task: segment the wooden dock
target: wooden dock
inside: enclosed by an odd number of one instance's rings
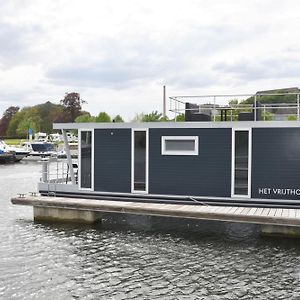
[[[300,209],[267,208],[245,207],[221,206],[193,205],[166,204],[116,201],[98,200],[58,197],[34,196],[12,197],[11,202],[16,205],[28,205],[34,207],[34,218],[37,220],[56,220],[79,221],[93,222],[101,219],[101,213],[114,213],[144,215],[165,217],[186,218],[205,220],[231,222],[249,223],[263,225],[266,233],[271,233],[300,235]]]

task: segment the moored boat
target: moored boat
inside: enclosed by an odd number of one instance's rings
[[[41,159],[50,157],[57,156],[57,153],[54,148],[54,144],[49,142],[25,142],[22,144],[23,148],[24,148],[29,152],[28,157],[30,159],[34,158]]]
[[[0,145],[1,149],[2,149],[9,152],[13,152],[14,154],[14,161],[17,162],[21,161],[24,158],[29,155],[30,151],[29,151],[23,147],[12,146],[8,145],[2,140],[0,140]]]
[[[11,152],[10,152],[3,150],[0,149],[0,163],[5,163],[14,162],[15,160],[15,153]]]

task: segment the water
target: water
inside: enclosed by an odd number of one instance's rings
[[[19,193],[36,190],[36,183],[40,176],[40,163],[22,163],[12,165],[0,165],[0,299],[7,299],[300,299],[300,244],[298,240],[261,238],[258,234],[255,226],[225,225],[221,223],[190,222],[180,222],[168,219],[126,217],[108,219],[100,226],[95,227],[89,226],[54,224],[40,224],[32,222],[32,207],[11,206],[9,199]]]

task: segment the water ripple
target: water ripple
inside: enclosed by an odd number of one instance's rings
[[[36,189],[35,185],[40,175],[40,166],[36,163],[0,166],[0,234],[1,238],[0,251],[0,299],[213,299],[300,299],[300,241],[259,238],[254,227],[237,228],[237,225],[226,225],[218,223],[189,222],[167,221],[157,218],[138,218],[133,221],[129,217],[108,219],[99,227],[52,224],[40,224],[32,222],[32,209],[27,207],[13,207],[8,200],[17,193]],[[142,226],[135,226],[140,222]]]

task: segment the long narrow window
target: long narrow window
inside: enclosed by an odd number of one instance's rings
[[[80,140],[80,155],[81,153],[80,162],[80,182],[81,188],[92,188],[92,131],[81,131]]]
[[[147,190],[147,131],[143,130],[134,130],[133,133],[133,191],[138,192],[146,192]]]
[[[249,177],[248,179],[249,173],[249,130],[238,130],[234,132],[234,138],[235,142],[234,149],[234,195],[243,195],[247,196],[249,193]]]

